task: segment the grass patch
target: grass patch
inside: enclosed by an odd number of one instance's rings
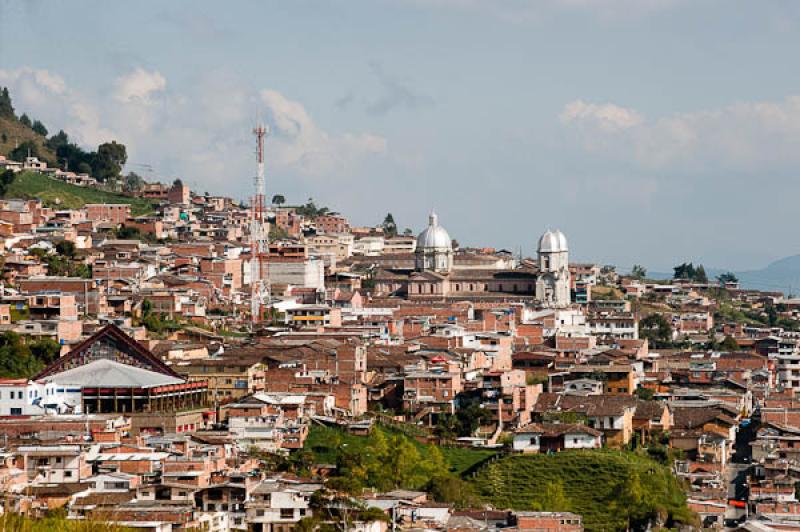
[[[111,523],[89,520],[70,520],[63,516],[63,512],[56,511],[57,515],[49,516],[39,519],[32,519],[16,514],[6,513],[0,516],[0,530],[7,532],[133,532],[133,529],[122,527]]]
[[[305,449],[312,452],[316,463],[335,464],[339,451],[343,447],[361,452],[367,444],[367,437],[353,435],[341,429],[316,425],[312,425],[305,443]],[[452,472],[457,475],[461,475],[472,467],[494,455],[494,451],[488,450],[441,446],[439,449]],[[430,446],[412,439],[411,441],[417,446],[422,458],[426,458]],[[381,430],[388,437],[396,435],[400,432],[378,424],[373,430]]]
[[[40,199],[50,206],[67,209],[78,209],[89,203],[100,203],[131,204],[131,215],[137,216],[149,213],[154,211],[154,206],[151,200],[140,198],[136,198],[95,188],[75,186],[35,172],[21,172],[16,175],[15,180],[8,188],[4,198],[13,199]]]
[[[626,530],[626,518],[613,508],[619,497],[619,485],[638,473],[645,496],[655,506],[668,522],[693,523],[693,515],[686,506],[685,495],[678,481],[666,467],[650,459],[633,453],[607,450],[588,451],[570,451],[549,455],[511,455],[490,463],[471,480],[478,495],[486,501],[501,509],[533,510],[544,488],[549,485],[561,484],[570,510],[583,516],[586,531],[601,531]]]

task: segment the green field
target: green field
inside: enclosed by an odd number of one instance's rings
[[[568,509],[583,516],[586,531],[626,530],[624,483],[635,476],[640,480],[641,506],[652,507],[665,522],[691,523],[693,516],[686,506],[684,493],[678,481],[667,468],[648,458],[629,452],[597,450],[593,451],[568,451],[551,455],[512,455],[493,462],[483,468],[475,478],[471,479],[479,496],[496,507],[523,510],[537,509],[535,504],[546,485],[561,484]]]
[[[312,451],[316,463],[335,464],[338,451],[342,446],[351,449],[362,450],[367,442],[367,438],[350,434],[342,430],[312,424],[306,443],[306,449]],[[475,465],[496,454],[494,451],[486,450],[444,446],[439,448],[451,470],[455,474],[460,475]],[[420,443],[413,440],[423,458],[425,458],[429,446]],[[388,437],[398,433],[391,429],[381,426],[374,429],[384,431]]]
[[[47,205],[57,208],[67,208],[74,209],[79,208],[88,203],[126,203],[131,205],[132,215],[136,216],[149,213],[154,210],[153,203],[149,200],[137,198],[93,188],[74,186],[35,172],[19,172],[4,197],[8,199],[42,199]]]

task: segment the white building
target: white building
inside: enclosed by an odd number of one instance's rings
[[[357,255],[372,256],[377,256],[383,254],[385,246],[385,241],[383,236],[366,236],[354,241],[353,250],[353,254]]]
[[[313,288],[319,290],[324,290],[324,265],[323,260],[315,258],[310,258],[302,261],[292,262],[268,262],[267,274],[272,285],[281,284],[303,288]],[[247,271],[248,267],[243,271]]]
[[[570,278],[568,254],[568,244],[565,236],[560,230],[552,231],[547,230],[541,237],[538,244],[538,259],[540,272],[536,284],[536,299],[544,305],[551,307],[565,307],[570,305]]]
[[[321,488],[322,484],[307,484],[279,479],[267,479],[253,489],[245,505],[248,530],[267,532],[281,530],[291,530],[295,524],[305,517],[312,515],[309,503],[313,493]]]
[[[38,382],[25,379],[0,379],[0,416],[23,416],[52,414],[81,413],[81,387],[57,382]]]

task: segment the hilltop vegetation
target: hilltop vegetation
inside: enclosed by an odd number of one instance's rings
[[[571,451],[548,455],[507,456],[489,464],[471,481],[480,497],[498,508],[509,508],[517,510],[572,511],[583,516],[586,531],[626,530],[630,524],[634,529],[643,529],[650,523],[671,526],[678,523],[689,524],[694,522],[694,517],[686,505],[685,495],[678,481],[667,467],[635,453],[605,450]]]
[[[0,154],[16,161],[23,161],[28,156],[36,157],[46,162],[49,167],[64,167],[74,172],[90,174],[100,182],[104,182],[118,178],[124,165],[127,161],[127,150],[125,145],[113,141],[100,144],[96,151],[87,151],[71,140],[67,134],[62,130],[48,138],[48,129],[40,120],[33,120],[24,113],[17,116],[8,89],[4,87],[0,89]]]
[[[35,172],[19,172],[8,187],[2,197],[9,198],[32,199],[41,199],[47,204],[55,207],[72,209],[79,208],[88,203],[124,203],[131,204],[131,211],[134,216],[145,214],[154,211],[153,203],[149,200],[133,197],[93,188],[71,185]]]
[[[0,88],[0,155],[10,156],[13,160],[13,155],[26,155],[28,146],[42,159],[47,162],[49,166],[55,166],[57,162],[57,157],[54,150],[47,146],[46,129],[39,121],[32,121],[24,114],[17,117],[7,88]],[[37,126],[36,130],[32,129],[35,123]],[[14,153],[16,148],[18,152]]]

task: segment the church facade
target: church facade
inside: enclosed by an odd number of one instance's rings
[[[546,231],[538,241],[536,263],[527,261],[513,267],[500,268],[490,267],[482,269],[464,265],[455,253],[449,234],[439,223],[437,214],[432,213],[429,218],[429,225],[418,235],[413,270],[400,268],[380,268],[375,275],[375,294],[379,296],[395,296],[424,301],[459,300],[514,300],[527,301],[548,307],[565,307],[570,305],[570,280],[567,239],[561,231]]]

